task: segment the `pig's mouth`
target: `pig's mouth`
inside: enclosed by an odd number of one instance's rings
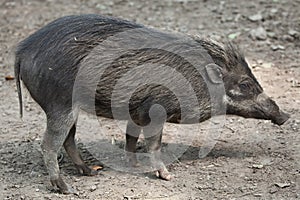
[[[286,113],[284,113],[284,112],[280,110],[279,113],[280,113],[278,117],[277,115],[274,119],[271,120],[272,123],[279,125],[279,126],[284,124],[290,117],[290,115]]]
[[[280,126],[284,124],[290,117],[290,115],[278,109],[277,111],[277,109],[270,111],[271,110],[267,110],[260,106],[255,106],[255,108],[258,113],[258,115],[260,115],[261,116],[257,118],[267,119],[265,120],[271,120],[271,122]]]

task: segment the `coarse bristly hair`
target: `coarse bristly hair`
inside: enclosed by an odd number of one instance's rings
[[[248,74],[250,71],[244,55],[240,49],[237,46],[230,42],[224,42],[217,41],[210,39],[202,38],[198,36],[193,36],[193,39],[201,45],[208,53],[211,56],[215,63],[224,68],[228,71],[240,71],[242,70]]]
[[[193,36],[193,39],[201,45],[208,53],[212,58],[215,63],[224,69],[224,67],[227,72],[230,72],[238,74],[245,74],[252,78],[255,82],[257,84],[261,87],[256,78],[253,74],[250,69],[243,53],[238,46],[228,41],[227,42],[223,42],[217,41],[210,39],[202,38],[198,36]]]

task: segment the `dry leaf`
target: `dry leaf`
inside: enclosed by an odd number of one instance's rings
[[[5,80],[9,81],[10,80],[14,80],[16,78],[10,75],[6,75],[8,76],[5,76]]]
[[[97,166],[92,166],[91,168],[96,171],[103,169],[103,167],[101,166],[95,165]]]

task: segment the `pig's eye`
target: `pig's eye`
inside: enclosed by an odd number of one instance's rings
[[[245,91],[249,90],[249,84],[245,82],[241,83],[239,85],[240,90]]]

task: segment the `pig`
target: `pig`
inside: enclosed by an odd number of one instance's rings
[[[50,23],[34,33],[18,45],[15,56],[15,72],[21,117],[23,113],[22,107],[21,80],[33,98],[46,113],[47,125],[41,145],[44,161],[49,173],[51,184],[65,194],[77,192],[61,178],[57,157],[58,151],[63,146],[81,175],[96,175],[98,171],[86,165],[77,149],[74,139],[76,131],[78,108],[103,117],[121,120],[127,120],[125,151],[129,162],[133,166],[137,165],[136,150],[137,141],[142,131],[147,141],[147,148],[151,155],[151,162],[159,177],[166,180],[170,180],[171,176],[161,158],[161,143],[163,126],[165,122],[176,123],[200,123],[216,115],[230,114],[250,118],[270,120],[275,124],[282,125],[288,120],[289,115],[281,110],[273,100],[267,96],[251,71],[241,51],[231,43],[223,43],[201,38],[197,36],[186,36],[168,33],[146,27],[140,24],[112,17],[91,14],[89,15],[77,15],[62,17]],[[120,85],[130,89],[135,80],[143,81],[143,77],[160,81],[167,82],[170,89],[160,83],[154,84],[150,82],[134,89],[128,101],[124,100],[126,91],[113,92],[114,88],[119,80],[130,70],[134,72]],[[147,70],[154,69],[157,64],[161,64],[169,66],[168,70],[175,70],[182,75],[194,92],[195,104],[188,101],[193,97],[184,89],[178,90],[179,96],[174,91],[178,88],[182,88],[184,84],[180,82],[178,76],[158,70],[153,70],[149,74]],[[188,48],[200,50],[199,56],[192,59],[200,65],[196,67],[183,57],[171,51],[183,48]],[[103,55],[107,55],[106,48],[113,49],[121,48],[125,44],[132,46],[112,60],[109,56],[103,59]],[[115,36],[125,32],[131,40],[118,37],[113,44],[106,41]],[[182,112],[180,98],[186,98],[186,111]],[[96,81],[95,89],[88,90],[92,80]],[[160,45],[165,46],[171,46],[168,50],[155,47]],[[139,44],[145,48],[136,48],[131,42]],[[123,114],[117,110],[128,110],[129,114]],[[150,62],[150,68],[141,64]],[[104,69],[102,62],[108,62]],[[139,32],[139,37],[135,36],[134,32]],[[146,48],[146,42],[152,48]],[[204,52],[207,56],[200,57]],[[171,47],[176,42],[176,48]],[[190,51],[187,55],[191,57]]]

